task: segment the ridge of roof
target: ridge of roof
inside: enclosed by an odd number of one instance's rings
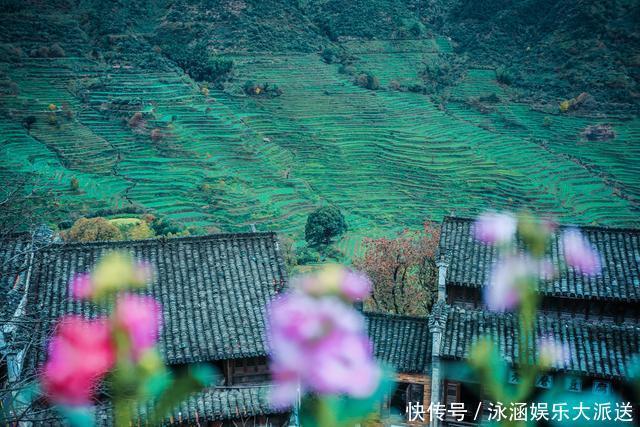
[[[84,242],[55,242],[51,243],[50,247],[55,247],[65,249],[72,249],[76,248],[112,246],[116,247],[136,245],[152,244],[154,243],[167,244],[181,242],[193,242],[228,239],[245,239],[271,237],[277,237],[277,233],[273,231],[263,231],[259,232],[223,233],[213,233],[204,235],[188,236],[170,237],[162,236],[145,239],[131,240],[104,240]]]
[[[570,267],[565,268],[562,231],[575,226],[561,225],[551,236],[545,250],[545,256],[559,273],[554,277],[545,277],[540,281],[538,290],[542,295],[575,299],[610,301],[618,301],[626,303],[640,301],[640,229],[584,226],[580,229],[597,252],[601,263],[601,273],[594,275],[583,275]],[[440,239],[437,252],[439,257],[444,257],[448,264],[445,283],[464,287],[481,288],[486,285],[491,269],[500,256],[498,249],[493,246],[484,244],[476,239],[473,232],[473,220],[468,218],[446,217],[442,222]],[[519,239],[518,240],[518,252],[524,250]]]
[[[629,233],[640,234],[640,228],[611,226],[590,225],[584,224],[558,223],[558,227],[562,229],[578,228],[582,230],[593,231],[599,231],[620,232]],[[471,223],[475,222],[475,218],[455,216],[453,215],[445,215],[443,218],[442,223],[449,222],[454,222],[452,221]]]
[[[572,326],[584,327],[593,330],[624,331],[640,332],[640,324],[632,323],[625,323],[619,324],[608,322],[595,322],[573,317],[568,318],[540,313],[537,314],[537,320],[542,320],[548,322],[561,321],[560,327],[566,328]],[[491,319],[501,319],[517,320],[517,312],[495,312],[481,308],[468,308],[446,304],[447,316],[452,315],[468,315],[476,318]]]
[[[366,318],[381,318],[391,320],[404,320],[420,322],[427,322],[430,316],[425,316],[405,315],[388,313],[369,311],[364,311],[363,314]]]

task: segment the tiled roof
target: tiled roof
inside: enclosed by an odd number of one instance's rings
[[[561,271],[559,278],[545,281],[540,284],[540,290],[543,294],[564,297],[611,300],[640,301],[640,230],[593,227],[580,227],[582,232],[599,252],[602,264],[602,273],[592,277],[580,274],[570,269]],[[481,243],[473,238],[473,221],[469,219],[448,217],[443,221],[438,254],[445,257],[449,263],[446,279],[448,284],[476,287],[484,286],[488,273],[498,254],[495,248]],[[559,232],[554,235],[547,252],[554,265],[559,266],[563,257],[563,252],[560,234],[565,227],[560,227]]]
[[[0,240],[0,318],[5,318],[12,315],[18,305],[23,288],[31,251],[31,241],[28,235],[16,235],[14,236],[8,236]]]
[[[176,364],[266,355],[264,308],[267,303],[287,282],[286,271],[280,254],[276,235],[272,233],[248,233],[244,234],[223,234],[195,237],[119,242],[100,242],[81,244],[54,244],[39,251],[34,263],[31,281],[30,307],[40,312],[45,319],[54,320],[67,313],[78,313],[88,317],[95,316],[99,309],[92,303],[73,300],[68,293],[68,283],[75,273],[88,271],[106,251],[117,250],[129,251],[137,258],[149,261],[156,269],[155,281],[144,292],[153,295],[162,303],[164,323],[159,343],[159,349],[169,364]]]
[[[215,421],[247,418],[252,416],[271,415],[286,412],[282,410],[272,408],[269,402],[269,396],[270,386],[246,386],[244,387],[234,387],[214,388],[195,394],[183,402],[165,417],[165,421],[186,425],[193,425]],[[99,409],[96,417],[98,425],[113,426],[111,407],[104,407]],[[140,407],[132,423],[136,426],[136,420],[144,421],[152,408]]]
[[[256,385],[257,386],[211,388],[191,396],[165,417],[163,425],[187,425],[192,426],[206,424],[210,422],[227,420],[244,419],[255,416],[284,414],[285,410],[272,408],[269,402],[270,386]],[[33,412],[29,412],[23,416],[22,420],[33,421],[36,425],[59,426],[68,425],[61,418],[59,412],[49,407],[37,407]],[[113,408],[109,405],[97,405],[95,415],[96,426],[110,426],[114,425],[113,414]],[[137,407],[131,425],[148,425],[146,417],[151,411],[151,404],[147,406]]]
[[[640,354],[640,326],[604,324],[540,315],[538,317],[535,338],[531,337],[531,347],[542,337],[552,337],[568,346],[570,356],[566,362],[555,366],[556,369],[574,373],[609,378],[624,378],[634,355]],[[456,307],[449,307],[443,334],[441,353],[444,358],[466,359],[472,346],[480,337],[489,336],[498,346],[507,363],[517,363],[519,351],[518,347],[518,318],[512,313],[500,314],[479,310],[467,310]]]
[[[428,318],[424,318],[372,313],[365,313],[368,329],[368,333],[373,343],[375,356],[379,359],[391,364],[398,372],[413,373],[426,373],[431,360],[431,349],[432,341],[428,326]]]

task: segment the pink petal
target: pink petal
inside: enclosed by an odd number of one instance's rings
[[[517,219],[510,213],[506,213],[486,212],[478,217],[474,225],[474,232],[476,239],[486,244],[497,244],[508,243],[514,238],[517,227]]]
[[[91,297],[93,293],[93,286],[90,274],[86,273],[78,274],[74,276],[70,284],[70,292],[73,298],[82,300],[83,299],[87,299]]]
[[[132,294],[124,294],[117,299],[114,317],[117,325],[123,328],[129,335],[131,347],[135,357],[137,357],[144,351],[154,346],[158,339],[161,322],[161,311],[160,304],[153,298],[148,296]]]

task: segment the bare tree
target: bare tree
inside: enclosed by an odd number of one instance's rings
[[[3,422],[36,421],[42,422],[47,415],[35,406],[38,402],[27,397],[28,390],[35,382],[35,368],[29,366],[28,359],[37,353],[36,349],[42,348],[44,338],[41,331],[45,330],[36,311],[27,310],[26,304],[32,265],[36,252],[52,244],[52,231],[45,225],[47,220],[56,216],[58,204],[54,186],[34,174],[26,174],[18,177],[0,190],[0,403],[0,418]],[[32,369],[24,369],[27,365]]]

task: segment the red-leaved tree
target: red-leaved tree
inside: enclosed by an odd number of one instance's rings
[[[436,289],[437,272],[435,262],[435,256],[440,236],[440,228],[438,223],[431,221],[425,221],[422,231],[415,231],[405,230],[395,238],[366,239],[364,243],[366,247],[364,256],[353,261],[355,268],[367,274],[373,282],[373,289],[372,296],[366,302],[367,306],[376,311],[398,314],[417,315],[424,315],[428,313],[433,301]]]

